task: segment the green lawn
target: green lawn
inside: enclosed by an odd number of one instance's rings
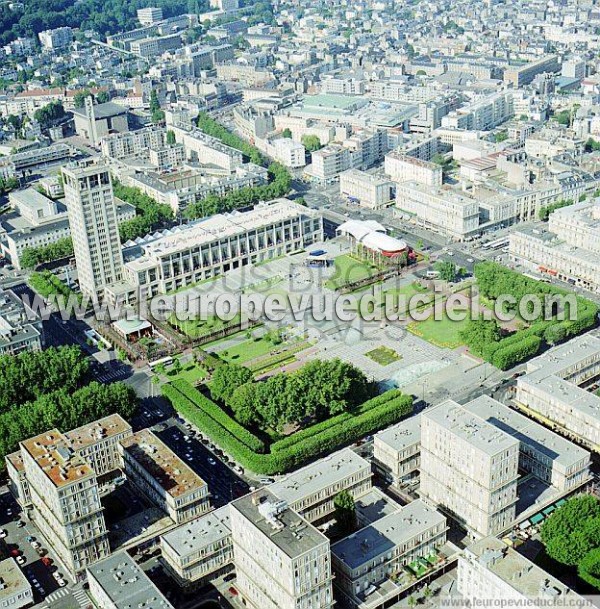
[[[219,356],[226,361],[241,364],[254,359],[268,354],[276,350],[284,348],[284,344],[276,345],[262,337],[257,339],[251,338],[237,344],[223,351],[218,352]]]
[[[169,318],[169,323],[178,330],[190,338],[194,339],[205,336],[229,326],[239,324],[241,316],[237,315],[232,321],[224,321],[216,316],[210,316],[205,320],[186,320],[184,321],[178,320],[173,313]]]
[[[191,361],[183,365],[179,373],[175,373],[173,367],[167,368],[166,375],[170,381],[178,379],[186,380],[188,382],[193,385],[206,378],[207,372],[193,361]]]
[[[382,366],[386,366],[400,360],[401,356],[394,350],[388,347],[384,346],[380,346],[364,354],[368,357],[377,363]]]
[[[468,325],[468,317],[461,321],[452,321],[444,314],[442,319],[436,321],[432,314],[427,320],[418,322],[416,321],[411,323],[406,327],[408,331],[439,347],[445,348],[454,349],[464,344],[459,335],[459,333]]]
[[[367,262],[359,260],[349,255],[344,254],[335,258],[334,262],[335,268],[335,272],[331,279],[325,282],[325,286],[333,290],[340,288],[344,286],[370,277],[377,274],[379,270],[376,266],[372,265]]]

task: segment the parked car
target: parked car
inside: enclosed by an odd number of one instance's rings
[[[26,563],[26,559],[24,556],[20,555],[15,557],[16,562],[20,565],[24,565]]]
[[[6,538],[8,533],[7,532],[5,529],[1,529],[0,532],[0,539],[2,539]]]
[[[41,558],[42,565],[43,564],[45,565],[43,566],[50,567],[52,564],[52,559],[47,556],[45,556]]]

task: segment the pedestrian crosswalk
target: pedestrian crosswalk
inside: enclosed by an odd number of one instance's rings
[[[87,593],[82,589],[77,589],[73,591],[66,588],[59,588],[59,589],[51,593],[44,599],[44,603],[39,609],[51,609],[58,600],[72,594],[80,609],[87,609],[91,603]]]
[[[97,380],[102,383],[106,383],[121,380],[127,377],[128,373],[126,371],[118,370],[113,371],[109,371],[102,374],[97,377]]]

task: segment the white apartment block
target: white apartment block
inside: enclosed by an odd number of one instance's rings
[[[8,488],[26,514],[32,505],[31,500],[31,493],[25,473],[25,468],[21,452],[20,450],[13,453],[6,455],[5,459],[9,481]]]
[[[107,165],[101,162],[82,163],[75,166],[66,167],[62,170],[64,182],[65,196],[80,286],[83,294],[93,298],[102,297],[106,286],[122,280],[123,261],[117,221],[117,214],[110,175]]]
[[[179,584],[184,587],[201,587],[211,578],[224,573],[232,569],[233,561],[233,544],[230,525],[229,504],[176,528],[161,536],[160,542],[162,561]]]
[[[340,194],[346,195],[349,199],[357,201],[361,206],[371,209],[378,209],[390,203],[392,199],[392,194],[393,182],[383,177],[371,174],[355,169],[350,169],[340,174]]]
[[[468,412],[455,402],[449,400],[423,412],[421,416],[421,471],[420,494],[449,513],[475,537],[497,534],[509,527],[515,518],[519,453],[519,442],[503,431]]]
[[[509,547],[502,541],[493,537],[488,537],[471,544],[458,559],[457,589],[465,603],[481,603],[487,601],[492,603],[500,599],[505,603],[524,604],[539,604],[586,607],[593,607],[590,603],[514,549]]]
[[[519,468],[525,472],[529,473],[563,493],[579,487],[589,480],[591,459],[588,451],[490,397],[485,394],[462,406],[465,410],[495,426],[519,440]]]
[[[182,125],[174,125],[169,128],[174,132],[177,143],[181,143],[185,148],[188,160],[204,165],[215,165],[231,173],[243,163],[243,156],[240,151],[225,145],[217,139],[207,135],[198,129],[186,127]]]
[[[251,609],[280,609],[284,608],[309,609],[330,609],[333,605],[331,560],[329,540],[308,522],[289,507],[285,501],[281,501],[267,489],[262,489],[230,503],[230,518],[233,541],[233,547],[237,578],[237,589],[244,603]]]
[[[321,86],[321,94],[328,94],[359,95],[364,95],[366,88],[366,82],[360,79],[350,78],[322,77]]]
[[[32,587],[29,581],[16,562],[14,558],[8,558],[0,562],[0,609],[20,609],[32,605],[34,602]]]
[[[269,486],[269,491],[279,499],[285,501],[290,507],[308,521],[312,523],[323,521],[332,515],[335,510],[334,505],[334,498],[341,490],[347,490],[355,499],[372,489],[371,472],[370,463],[349,449],[344,449],[327,457],[289,474]]]
[[[153,126],[129,132],[114,133],[106,136],[101,139],[100,144],[102,155],[110,159],[121,159],[129,156],[138,155],[146,150],[159,149],[163,148],[166,143],[166,129],[156,126]]]
[[[589,334],[585,334],[551,349],[542,355],[531,360],[527,365],[527,374],[518,379],[515,400],[519,405],[549,421],[564,433],[572,436],[593,450],[597,450],[600,445],[600,397],[580,386],[585,382],[600,375],[600,339]]]
[[[316,212],[286,199],[279,199],[263,204],[258,204],[252,211],[217,214],[199,222],[185,226],[174,234],[154,240],[142,246],[144,255],[125,264],[125,277],[133,291],[142,290],[147,297],[172,290],[223,274],[232,269],[277,257],[306,247],[323,239],[323,221],[321,216]]]
[[[258,149],[272,157],[277,161],[290,168],[298,168],[306,166],[306,150],[303,144],[292,139],[280,137],[272,140],[255,138],[255,145]]]
[[[479,227],[479,204],[474,200],[447,188],[434,188],[413,182],[397,183],[396,194],[396,207],[400,212],[404,212],[414,219],[416,223],[455,240],[460,241],[477,232]]]
[[[396,151],[392,151],[385,156],[384,172],[397,182],[413,182],[437,188],[442,186],[443,178],[443,171],[441,166],[435,163],[428,161],[424,161],[414,157]]]
[[[119,444],[125,475],[138,489],[169,516],[175,523],[180,524],[201,516],[211,509],[207,483],[198,475],[151,431],[146,429],[122,439]]]
[[[91,423],[72,430],[64,434],[72,449],[88,463],[98,478],[120,471],[122,464],[119,448],[120,441],[132,435],[132,426],[118,414],[112,414]]]
[[[156,149],[149,149],[149,162],[161,172],[173,169],[182,165],[185,159],[185,150],[183,144],[175,144]]]
[[[30,488],[33,520],[72,578],[76,580],[83,578],[86,567],[108,556],[110,551],[96,475],[84,459],[73,451],[67,438],[55,429],[20,443],[25,473]]]
[[[446,518],[440,513],[420,500],[416,500],[394,512],[383,517],[339,541],[331,547],[332,561],[335,578],[335,587],[342,593],[346,605],[357,607],[368,600],[369,593],[375,592],[381,583],[386,581],[399,572],[407,565],[416,559],[434,554],[446,543]]]
[[[512,91],[502,91],[475,101],[449,113],[441,119],[441,123],[442,127],[447,128],[467,130],[478,130],[485,131],[490,130],[503,123],[514,116],[513,94]]]
[[[121,551],[87,569],[87,579],[89,586],[89,594],[98,609],[131,609],[135,608],[156,609],[173,609],[173,607],[143,570],[125,551]]]
[[[397,486],[416,477],[420,469],[421,457],[421,443],[420,416],[417,415],[381,431],[374,435],[373,467],[385,480]]]
[[[324,181],[332,181],[342,172],[354,167],[358,164],[352,157],[351,151],[347,148],[338,144],[332,144],[312,153],[311,160],[310,174],[319,180]]]
[[[137,18],[141,25],[144,26],[152,25],[163,20],[163,13],[162,8],[156,7],[146,7],[148,8],[137,9]]]
[[[73,30],[69,27],[61,27],[55,29],[42,31],[38,35],[38,37],[42,46],[45,50],[56,50],[68,46],[73,40]]]
[[[552,213],[548,231],[527,227],[515,231],[510,235],[509,252],[511,259],[532,270],[553,276],[577,286],[591,291],[600,292],[600,251],[598,238],[600,234],[600,203],[590,203],[586,202]],[[555,214],[559,215],[554,219]]]

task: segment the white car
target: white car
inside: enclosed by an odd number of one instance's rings
[[[0,539],[3,539],[7,537],[7,531],[5,529],[1,529],[3,530],[0,530]]]
[[[24,556],[20,555],[14,558],[19,565],[23,565],[26,563],[26,559]]]
[[[59,586],[62,587],[66,586],[66,582],[65,580],[61,578],[57,578],[57,580],[56,580]]]
[[[34,549],[37,549],[41,547],[41,546],[40,542],[36,541],[32,541],[31,544]]]

